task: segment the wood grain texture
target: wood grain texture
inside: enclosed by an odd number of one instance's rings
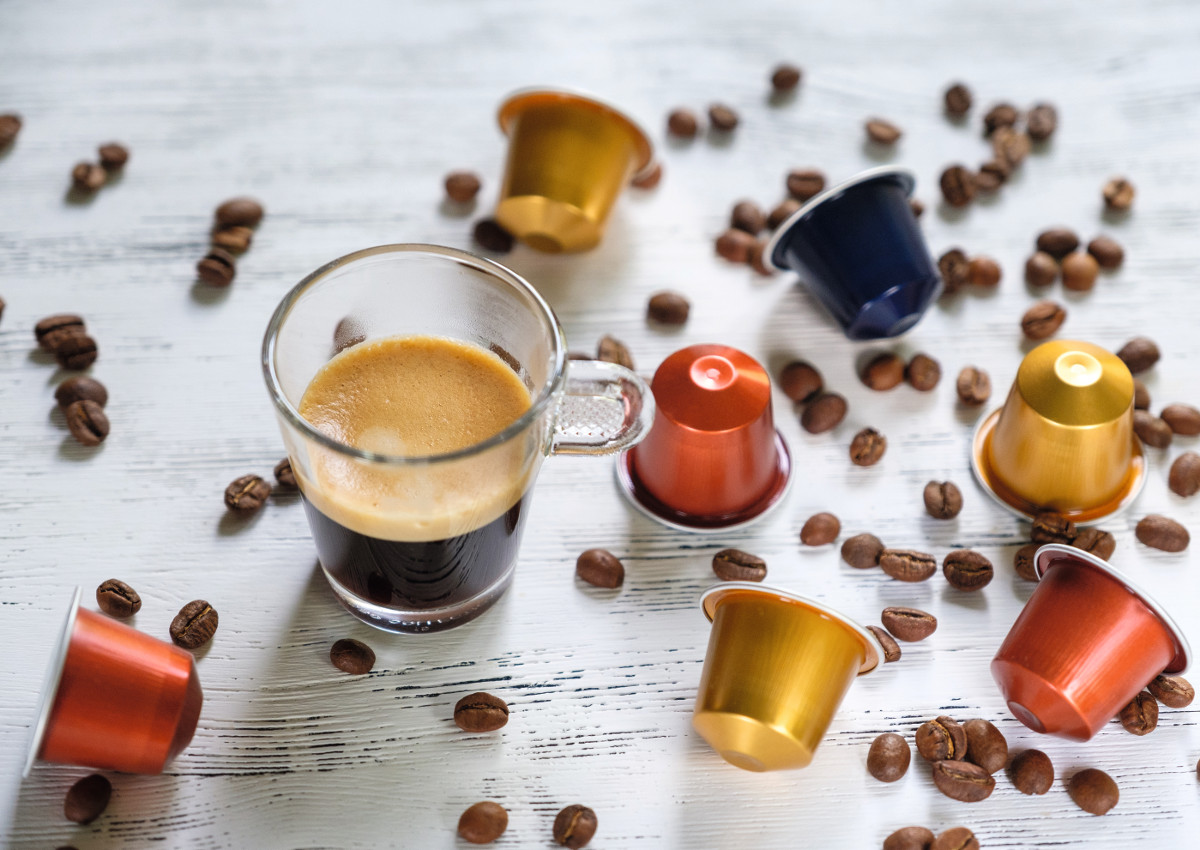
[[[1156,338],[1164,357],[1144,378],[1158,409],[1174,400],[1199,405],[1200,166],[1194,151],[1200,124],[1200,8],[1183,0],[1148,3],[920,2],[695,2],[679,8],[643,0],[580,4],[536,0],[330,4],[273,0],[107,4],[13,0],[0,5],[0,110],[25,117],[20,137],[0,161],[0,587],[0,842],[11,847],[297,848],[453,847],[460,811],[484,798],[510,809],[510,829],[498,846],[549,846],[554,813],[577,801],[598,811],[597,848],[878,847],[900,825],[971,826],[985,848],[1124,847],[1148,838],[1187,847],[1200,826],[1198,707],[1163,711],[1154,734],[1136,739],[1113,722],[1086,745],[1037,736],[1007,714],[987,665],[1031,589],[1009,566],[1029,530],[996,507],[971,483],[966,447],[980,413],[956,407],[953,377],[964,364],[987,369],[999,404],[1025,351],[1019,317],[1040,296],[1058,299],[1069,311],[1060,335],[1116,348],[1138,333]],[[581,256],[545,256],[521,246],[501,260],[536,284],[560,316],[573,349],[591,350],[605,332],[627,342],[647,377],[667,354],[694,342],[722,341],[751,353],[774,373],[793,356],[812,360],[851,408],[834,432],[812,437],[777,390],[775,417],[797,460],[797,481],[782,508],[759,524],[726,535],[687,535],[651,523],[622,502],[608,461],[552,458],[540,476],[513,589],[490,614],[438,637],[400,639],[370,630],[341,611],[319,570],[297,496],[278,498],[248,522],[225,516],[221,491],[239,474],[268,475],[283,449],[257,366],[262,333],[277,300],[307,272],[346,252],[384,242],[433,242],[471,249],[470,224],[494,205],[506,148],[493,114],[507,91],[534,84],[580,86],[626,108],[647,127],[666,169],[661,187],[623,196],[601,247]],[[918,606],[938,616],[938,632],[851,689],[811,767],[760,776],[726,766],[689,727],[709,632],[696,598],[712,582],[711,555],[733,545],[766,558],[769,579],[874,624],[886,605]],[[197,654],[206,700],[195,742],[159,777],[116,775],[109,811],[86,828],[63,820],[63,794],[87,770],[43,764],[19,779],[42,674],[71,589],[118,576],[144,598],[135,626],[161,637],[182,603],[204,597],[221,613],[217,639]],[[715,257],[712,243],[738,199],[774,206],[792,167],[820,167],[834,182],[886,161],[914,169],[931,253],[956,245],[998,259],[1005,277],[995,294],[945,300],[894,344],[849,344],[791,274],[764,279]],[[882,786],[864,770],[870,740],[941,714],[992,719],[1016,749],[1040,747],[1055,761],[1056,785],[1045,797],[1024,797],[1002,776],[988,801],[968,806],[941,796],[918,758],[903,781]],[[1187,634],[1200,641],[1200,581],[1191,556],[1153,552],[1133,538],[1137,518],[1158,511],[1200,531],[1200,500],[1181,500],[1166,489],[1168,463],[1197,440],[1177,437],[1169,450],[1152,450],[1148,485],[1133,510],[1103,525],[1118,538],[1114,562],[1167,605]],[[835,546],[806,550],[797,540],[804,519],[822,509],[839,515],[845,536],[869,529],[891,545],[935,553],[968,546],[993,559],[998,577],[980,594],[956,593],[940,577],[913,587],[841,563]],[[950,161],[975,166],[989,157],[979,117],[997,100],[1058,105],[1060,131],[996,197],[959,212],[938,204],[937,175]],[[109,386],[112,435],[98,450],[75,445],[52,401],[61,372],[32,346],[36,320],[67,309],[84,314],[102,352],[90,372]],[[1128,260],[1087,294],[1028,291],[1020,273],[1037,231],[1057,223],[1120,240]],[[216,204],[239,193],[262,198],[268,213],[229,290],[214,292],[193,280]],[[933,393],[868,391],[855,376],[862,359],[885,349],[936,356],[945,376]],[[729,103],[743,119],[733,136],[681,144],[664,138],[668,110]],[[133,151],[123,175],[87,202],[68,197],[70,167],[115,138]],[[1107,770],[1121,786],[1121,803],[1103,819],[1084,814],[1066,797],[1065,779],[1087,765]],[[512,719],[500,733],[465,735],[451,721],[454,701],[479,689],[507,699]],[[577,553],[599,545],[620,555],[628,571],[622,590],[598,591],[573,578]],[[368,641],[379,657],[371,675],[352,679],[328,664],[328,647],[341,636]],[[646,325],[646,299],[666,287],[686,293],[693,312],[679,331]],[[955,522],[928,519],[920,495],[928,479],[958,481],[967,504]],[[484,175],[484,192],[467,212],[442,204],[442,176],[461,167]],[[854,468],[847,455],[851,435],[869,425],[887,435],[888,453],[875,468]],[[1105,215],[1099,189],[1114,174],[1128,175],[1139,190],[1132,215]],[[977,104],[963,125],[942,116],[941,91],[956,78],[972,86]],[[785,58],[806,70],[796,97],[772,103],[767,78]],[[875,115],[898,123],[905,135],[891,153],[864,144],[863,121]]]

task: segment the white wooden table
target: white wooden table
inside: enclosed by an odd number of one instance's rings
[[[712,2],[508,3],[54,3],[10,0],[0,6],[0,110],[21,112],[26,126],[0,167],[0,511],[0,842],[10,847],[453,847],[459,813],[476,800],[497,799],[512,815],[502,846],[548,846],[554,813],[577,801],[599,813],[595,847],[876,847],[900,825],[971,826],[985,847],[1126,847],[1139,840],[1189,846],[1200,826],[1198,707],[1163,712],[1154,734],[1136,739],[1113,722],[1086,745],[1035,735],[1008,715],[987,666],[1031,589],[1011,571],[1012,554],[1029,532],[972,485],[966,446],[979,413],[957,408],[952,377],[967,363],[990,371],[999,404],[1026,349],[1017,322],[1034,299],[1020,273],[1037,231],[1059,223],[1125,244],[1127,264],[1082,297],[1050,290],[1070,311],[1061,334],[1116,349],[1136,333],[1156,338],[1164,357],[1145,378],[1155,403],[1197,402],[1200,239],[1198,7],[1186,2],[1065,4]],[[490,614],[452,633],[402,639],[371,630],[341,611],[322,578],[297,498],[274,501],[247,523],[226,516],[221,491],[237,475],[269,472],[283,450],[257,364],[264,324],[282,293],[322,262],[374,243],[421,241],[471,248],[470,224],[494,204],[506,147],[493,113],[507,91],[534,84],[581,86],[623,106],[647,125],[667,170],[658,190],[625,194],[600,248],[582,256],[545,256],[520,246],[503,260],[546,294],[579,350],[609,332],[628,343],[647,377],[666,355],[693,342],[723,341],[749,352],[773,371],[796,356],[814,361],[851,409],[836,431],[812,437],[777,390],[775,415],[798,464],[788,501],[759,526],[702,537],[664,529],[632,510],[615,490],[611,462],[553,458],[542,472],[513,589]],[[712,582],[711,555],[732,545],[767,558],[770,582],[818,598],[870,624],[885,605],[916,605],[940,618],[938,633],[852,688],[812,766],[796,772],[751,775],[724,764],[689,727],[709,629],[696,598]],[[837,181],[883,161],[914,168],[931,253],[956,245],[998,258],[1006,276],[995,294],[940,302],[909,335],[890,345],[849,344],[790,274],[764,279],[714,257],[712,243],[737,199],[778,202],[787,170],[811,165]],[[197,656],[206,699],[195,741],[160,777],[116,775],[109,811],[87,828],[63,820],[63,793],[86,769],[41,764],[22,782],[21,765],[44,668],[71,592],[116,576],[135,586],[145,601],[135,627],[161,637],[181,604],[204,597],[221,612],[220,632]],[[1002,774],[990,800],[969,806],[941,796],[921,763],[893,786],[876,783],[864,768],[869,741],[943,713],[996,721],[1014,750],[1037,746],[1052,756],[1059,779],[1045,797],[1023,797]],[[1131,533],[1138,517],[1160,511],[1200,531],[1200,500],[1179,500],[1165,487],[1168,462],[1197,441],[1183,438],[1152,453],[1149,485],[1130,512],[1104,524],[1119,540],[1113,562],[1162,600],[1194,641],[1200,641],[1200,579],[1191,557],[1148,550]],[[979,118],[997,100],[1058,105],[1060,131],[995,198],[958,213],[938,204],[936,178],[947,163],[985,161]],[[839,515],[844,536],[862,531],[941,557],[953,547],[977,548],[997,564],[998,578],[980,594],[954,592],[940,576],[915,587],[846,567],[834,546],[806,551],[797,540],[804,519],[822,509]],[[76,446],[52,408],[59,372],[33,348],[32,324],[61,310],[82,313],[102,349],[91,373],[109,387],[112,434],[99,450]],[[262,198],[268,213],[227,292],[193,282],[215,204],[239,193]],[[856,361],[880,349],[933,354],[945,370],[937,391],[873,393],[856,380]],[[743,121],[729,141],[666,142],[666,112],[717,101],[735,106]],[[133,151],[123,177],[84,204],[66,200],[71,166],[114,138]],[[1064,779],[1085,765],[1107,770],[1121,786],[1121,803],[1103,819],[1082,813],[1067,797]],[[513,714],[501,733],[467,736],[451,722],[454,701],[475,689],[504,696]],[[621,591],[595,591],[573,578],[577,553],[598,545],[621,555],[629,573]],[[647,296],[666,287],[686,292],[694,308],[685,328],[670,333],[644,323]],[[441,176],[458,167],[481,172],[486,187],[469,217],[443,208]],[[329,645],[350,635],[371,643],[379,657],[373,674],[353,679],[328,664]],[[956,522],[938,523],[923,514],[924,482],[949,478],[963,487],[967,505]],[[873,469],[849,464],[849,438],[868,424],[888,436],[888,455]],[[1099,188],[1113,174],[1128,174],[1139,190],[1132,215],[1104,217]],[[803,65],[806,79],[794,100],[771,105],[767,77],[780,59]],[[941,90],[962,78],[977,96],[970,122],[956,127],[941,114]],[[906,131],[890,155],[865,146],[862,122],[878,114]]]

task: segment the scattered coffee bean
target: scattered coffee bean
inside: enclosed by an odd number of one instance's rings
[[[1152,732],[1156,728],[1158,719],[1158,704],[1154,696],[1146,691],[1141,691],[1120,710],[1118,717],[1122,726],[1127,731],[1137,736],[1143,736]]]
[[[444,177],[444,190],[449,199],[458,203],[467,203],[475,199],[482,186],[479,176],[475,172],[459,170],[451,172]]]
[[[963,498],[960,490],[953,482],[947,481],[943,482],[931,481],[924,486],[923,499],[927,513],[935,519],[952,519],[960,513],[963,506]]]
[[[587,583],[597,587],[612,589],[620,587],[623,583],[625,571],[622,562],[607,550],[597,548],[587,550],[578,556],[576,564],[576,576]]]
[[[869,362],[860,377],[863,383],[868,387],[877,391],[885,391],[895,388],[903,381],[905,368],[904,360],[894,353],[886,352],[878,355]]]
[[[780,375],[780,386],[786,396],[792,401],[798,403],[806,402],[818,394],[823,388],[823,380],[821,375],[815,367],[804,361],[792,361],[785,366]]]
[[[652,294],[647,305],[647,316],[651,321],[666,325],[681,325],[686,323],[690,310],[690,303],[687,298],[680,293],[671,291],[663,291]]]
[[[985,371],[973,366],[969,366],[962,369],[956,379],[956,392],[961,403],[970,406],[978,406],[987,402],[991,394],[991,385],[990,378]]]
[[[997,128],[992,137],[992,143],[993,153],[997,162],[1001,165],[1001,171],[1005,165],[1010,169],[1015,169],[1021,164],[1031,151],[1031,143],[1030,138],[1026,133],[1010,127]]]
[[[109,579],[98,586],[96,593],[97,603],[103,612],[115,618],[124,619],[132,616],[140,610],[142,602],[138,593],[127,584],[117,579]]]
[[[102,407],[92,400],[84,399],[73,403],[66,408],[64,415],[67,427],[74,438],[83,446],[94,447],[104,441],[110,432],[110,424]]]
[[[5,306],[5,302],[3,298],[0,298],[0,318],[2,318]]]
[[[99,146],[98,151],[100,163],[103,168],[109,171],[120,169],[127,163],[130,155],[128,149],[119,143],[112,142]]]
[[[937,563],[935,558],[931,555],[913,550],[894,549],[886,548],[881,552],[879,559],[879,565],[886,574],[898,580],[908,582],[920,582],[928,579],[937,571]]]
[[[883,850],[929,850],[935,837],[933,832],[922,826],[909,826],[897,830],[889,835],[884,841],[882,846]]]
[[[845,398],[838,394],[830,392],[822,392],[806,406],[800,418],[801,425],[806,431],[812,434],[818,434],[826,432],[839,425],[846,415],[848,406]]]
[[[1123,361],[1132,374],[1138,374],[1152,367],[1160,358],[1160,352],[1156,344],[1150,339],[1143,337],[1136,337],[1125,344],[1117,353],[1117,357]]]
[[[822,546],[835,542],[841,530],[840,520],[833,513],[821,512],[808,518],[802,527],[800,534],[801,543],[808,546]]]
[[[741,230],[753,235],[759,234],[766,227],[766,217],[759,205],[749,200],[740,201],[733,207],[730,218],[730,226],[735,229]]]
[[[1108,236],[1099,236],[1090,241],[1087,246],[1087,252],[1095,258],[1100,268],[1107,269],[1116,269],[1122,265],[1124,258],[1124,251],[1121,245]]]
[[[1151,404],[1151,398],[1148,390],[1144,384],[1140,379],[1134,378],[1134,405],[1135,409],[1148,410]]]
[[[742,230],[731,228],[719,235],[714,243],[716,253],[723,258],[731,262],[744,264],[748,261],[751,250],[756,242],[755,237]]]
[[[971,91],[964,83],[953,83],[944,93],[943,98],[945,111],[949,116],[958,117],[966,115],[971,108],[973,101]]]
[[[227,509],[248,515],[262,508],[270,494],[270,485],[257,475],[249,474],[237,478],[228,485],[224,493],[224,500]]]
[[[1043,300],[1032,305],[1025,313],[1021,321],[1022,332],[1029,340],[1043,340],[1056,333],[1065,320],[1067,314],[1065,308],[1053,301]]]
[[[1014,555],[1014,569],[1020,578],[1029,581],[1035,582],[1039,580],[1035,567],[1035,553],[1043,544],[1034,542],[1026,544],[1019,548]]]
[[[721,581],[747,581],[760,582],[765,579],[767,572],[767,564],[761,557],[736,549],[726,549],[714,554],[712,561],[712,567],[714,572]]]
[[[986,169],[982,168],[972,176],[976,192],[980,194],[989,194],[998,191],[1003,184],[1004,180],[994,169]]]
[[[1025,281],[1032,286],[1039,287],[1049,286],[1057,279],[1059,272],[1059,266],[1054,257],[1043,251],[1037,251],[1025,262]]]
[[[236,276],[236,259],[229,251],[219,247],[212,247],[206,255],[197,264],[197,275],[206,284],[216,287],[225,287],[230,285]]]
[[[881,627],[872,625],[865,628],[874,635],[883,650],[883,659],[884,663],[891,663],[899,660],[902,654],[899,646],[889,633]]]
[[[296,490],[298,486],[292,465],[289,458],[285,458],[274,466],[274,475],[280,488],[288,490]]]
[[[884,545],[880,539],[870,533],[860,533],[845,540],[841,548],[841,558],[851,566],[858,569],[866,569],[878,566],[882,554],[885,549]]]
[[[944,831],[937,836],[929,847],[929,850],[980,850],[980,844],[970,829],[959,826]]]
[[[928,761],[933,762],[944,760],[961,760],[967,752],[967,742],[966,733],[958,722],[947,716],[940,716],[935,719],[926,722],[918,728],[915,735],[916,745],[919,754]]]
[[[920,218],[925,210],[924,204],[918,199],[914,198],[910,198],[909,201],[910,210],[915,218]]]
[[[943,574],[950,585],[956,589],[964,591],[976,591],[986,586],[993,578],[994,570],[990,561],[981,554],[972,550],[960,549],[949,552],[943,560]]]
[[[236,197],[220,204],[215,211],[215,219],[218,225],[222,227],[235,225],[255,228],[264,217],[264,209],[260,202],[252,198],[246,197]]]
[[[1052,104],[1040,103],[1033,107],[1026,117],[1026,129],[1029,135],[1034,141],[1041,142],[1050,138],[1054,133],[1057,127],[1057,110]]]
[[[0,150],[13,143],[18,135],[22,126],[22,120],[19,115],[12,113],[0,114]]]
[[[887,439],[874,428],[865,428],[858,432],[852,440],[849,451],[850,458],[853,464],[857,466],[867,467],[875,465],[884,456],[887,446]]]
[[[1089,527],[1080,530],[1071,545],[1105,560],[1109,560],[1115,550],[1116,541],[1112,534],[1094,527]]]
[[[598,342],[596,360],[615,363],[631,370],[635,368],[631,352],[625,344],[611,336],[605,335]]]
[[[1015,107],[1007,103],[1000,103],[995,105],[985,114],[984,119],[985,134],[990,136],[995,130],[1001,127],[1011,127],[1017,123],[1019,114]]]
[[[1075,524],[1061,515],[1053,512],[1042,512],[1037,515],[1032,524],[1031,537],[1032,541],[1040,543],[1058,543],[1071,544],[1077,536],[1077,530]]]
[[[866,762],[868,771],[876,780],[889,783],[896,781],[903,777],[909,767],[911,756],[909,745],[903,737],[893,732],[886,732],[875,738],[870,746]]]
[[[902,130],[894,124],[884,119],[872,118],[865,123],[866,134],[871,142],[883,145],[892,145],[902,137]]]
[[[939,184],[944,200],[952,207],[960,208],[969,205],[974,197],[975,191],[973,175],[967,168],[961,165],[956,164],[948,167],[941,174]]]
[[[87,162],[80,162],[74,166],[71,174],[74,190],[82,192],[95,192],[104,186],[107,180],[107,173],[103,167],[98,164]]]
[[[473,229],[473,237],[476,243],[484,249],[492,253],[507,254],[514,248],[515,238],[494,218],[484,218],[476,222]]]
[[[337,640],[330,649],[330,659],[333,665],[344,672],[354,675],[364,675],[371,672],[376,660],[375,652],[366,644],[360,641],[346,638]]]
[[[98,356],[98,347],[96,341],[90,336],[85,333],[77,333],[58,338],[53,352],[56,360],[61,368],[76,371],[80,371],[87,368],[94,363]]]
[[[1173,462],[1170,468],[1168,482],[1170,490],[1181,497],[1189,497],[1200,491],[1200,454],[1190,451],[1182,454]]]
[[[1133,414],[1133,423],[1134,431],[1144,444],[1151,447],[1160,449],[1168,447],[1171,443],[1173,438],[1173,432],[1169,425],[1161,419],[1152,415],[1147,411],[1134,409]]]
[[[108,394],[103,384],[92,378],[85,376],[76,376],[66,380],[56,389],[55,396],[56,401],[60,407],[65,409],[76,401],[89,400],[103,407],[107,404]]]
[[[909,642],[915,642],[923,640],[935,632],[937,627],[937,619],[933,615],[919,609],[893,606],[885,608],[882,612],[881,619],[884,626],[896,638]]]
[[[110,800],[112,792],[111,782],[105,777],[99,774],[93,774],[76,781],[68,791],[64,803],[64,814],[67,819],[77,824],[89,824],[104,812]]]
[[[86,333],[86,327],[83,318],[74,314],[56,314],[40,320],[35,326],[35,334],[39,347],[53,353],[60,341],[68,336]]]
[[[969,262],[965,252],[957,248],[952,248],[944,253],[938,260],[938,267],[943,280],[945,294],[954,294],[968,283],[968,270]]]
[[[1076,773],[1069,781],[1067,790],[1071,798],[1081,809],[1095,815],[1103,815],[1113,808],[1119,802],[1119,789],[1114,780],[1106,773],[1097,769],[1089,768]]]
[[[994,159],[981,164],[979,173],[976,177],[977,187],[981,178],[985,175],[989,178],[992,185],[991,191],[994,191],[1006,182],[1011,174],[1013,167],[1004,159]]]
[[[553,827],[553,837],[557,844],[576,850],[587,845],[594,835],[598,825],[596,813],[589,807],[577,804],[566,806],[557,814]]]
[[[475,733],[496,731],[507,724],[509,716],[509,707],[503,699],[484,692],[476,692],[459,699],[454,708],[454,721],[459,728],[465,731]]]
[[[941,792],[952,799],[962,802],[979,802],[989,797],[995,787],[995,779],[978,765],[958,760],[942,760],[933,763],[932,775],[935,784]]]
[[[210,239],[213,246],[232,253],[242,253],[249,249],[252,242],[254,230],[248,227],[239,225],[216,228],[211,234]]]
[[[463,812],[458,822],[457,835],[471,844],[486,844],[494,841],[506,832],[508,822],[508,811],[493,801],[483,801],[474,804]]]
[[[650,190],[656,188],[661,181],[663,175],[664,169],[661,161],[654,161],[650,168],[644,169],[636,174],[631,180],[631,186],[643,190]]]
[[[184,605],[169,625],[169,633],[174,643],[186,649],[193,650],[207,643],[215,634],[219,621],[218,612],[205,600],[195,600]]]
[[[1076,250],[1080,243],[1078,235],[1067,227],[1056,227],[1045,230],[1038,235],[1036,241],[1036,246],[1039,251],[1043,252],[1060,261],[1066,256]]]
[[[962,723],[966,738],[966,760],[982,768],[990,774],[994,774],[1004,768],[1008,760],[1008,748],[1007,741],[997,727],[987,720],[975,718]]]
[[[1151,514],[1138,521],[1135,531],[1138,540],[1148,546],[1168,552],[1177,553],[1186,549],[1190,541],[1189,531],[1181,524],[1164,516]]]
[[[1135,187],[1131,182],[1121,176],[1109,180],[1105,185],[1102,192],[1103,198],[1107,209],[1120,212],[1128,211],[1131,207],[1135,196]]]
[[[767,263],[766,250],[767,244],[766,240],[758,240],[752,247],[749,254],[747,262],[751,269],[761,276],[768,277],[772,276],[775,272],[774,268]]]
[[[798,201],[803,202],[808,200],[825,190],[826,182],[825,175],[821,171],[813,169],[799,169],[790,171],[786,179],[786,188],[788,193]]]
[[[1009,776],[1016,789],[1026,795],[1042,795],[1048,792],[1053,784],[1054,774],[1052,762],[1044,752],[1034,749],[1019,752],[1013,759],[1009,767]]]
[[[1174,403],[1163,408],[1160,414],[1161,419],[1167,424],[1173,433],[1183,436],[1193,436],[1200,435],[1200,410],[1190,405],[1179,403]]]
[[[739,124],[739,114],[729,106],[720,103],[710,105],[708,112],[709,121],[713,129],[724,132],[732,132]]]
[[[801,203],[793,198],[787,198],[774,207],[768,215],[766,224],[769,229],[773,230],[777,228],[801,208]]]
[[[697,135],[699,128],[699,122],[695,113],[689,109],[679,108],[670,112],[668,116],[667,129],[669,134],[679,139],[692,139]]]
[[[990,257],[978,256],[971,259],[968,264],[967,276],[968,282],[974,285],[989,288],[997,286],[1001,280],[1002,272],[998,263]]]
[[[1074,252],[1063,258],[1061,265],[1063,288],[1074,291],[1089,291],[1094,287],[1098,274],[1099,266],[1097,261],[1091,254],[1083,252]]]
[[[922,392],[928,392],[934,389],[940,381],[941,375],[940,363],[932,357],[923,353],[918,353],[911,358],[905,369],[905,379],[916,390]]]
[[[771,77],[771,84],[774,91],[781,94],[795,90],[802,80],[802,69],[790,63],[781,63],[774,68]]]
[[[1190,705],[1194,699],[1195,693],[1194,687],[1183,676],[1160,674],[1147,687],[1150,693],[1160,702],[1170,708],[1184,708]]]

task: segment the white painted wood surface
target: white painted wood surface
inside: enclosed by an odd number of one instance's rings
[[[966,446],[978,412],[957,409],[952,378],[968,362],[990,371],[999,404],[1024,352],[1018,318],[1035,299],[1020,277],[1036,232],[1055,223],[1121,240],[1129,259],[1085,296],[1049,291],[1071,311],[1061,334],[1116,348],[1139,332],[1156,338],[1165,356],[1145,379],[1155,403],[1198,402],[1200,166],[1199,8],[1190,3],[792,2],[435,3],[135,2],[112,4],[11,0],[0,5],[0,109],[25,116],[20,138],[0,161],[0,509],[0,834],[8,847],[454,847],[458,814],[477,799],[497,799],[512,815],[502,846],[548,846],[553,814],[573,801],[593,806],[601,823],[592,847],[876,847],[900,825],[971,826],[986,848],[1125,847],[1139,840],[1188,847],[1200,825],[1198,708],[1162,712],[1157,732],[1137,739],[1113,723],[1086,745],[1036,736],[1007,715],[987,666],[1030,590],[1009,565],[1028,532],[971,484]],[[535,83],[594,90],[645,121],[667,169],[660,188],[623,197],[602,246],[583,256],[543,256],[521,247],[503,259],[548,296],[578,350],[610,332],[628,343],[647,376],[669,352],[701,340],[735,344],[775,370],[794,355],[811,359],[850,403],[850,416],[831,434],[808,436],[779,392],[775,416],[796,457],[799,478],[783,508],[760,525],[728,535],[692,536],[655,526],[621,501],[609,462],[551,458],[540,479],[514,588],[488,616],[449,634],[404,639],[375,632],[341,612],[322,579],[296,498],[275,501],[248,523],[226,517],[220,493],[234,476],[269,473],[282,448],[257,365],[261,335],[274,304],[296,280],[325,261],[370,244],[417,240],[470,248],[470,222],[493,205],[505,149],[493,112],[507,91]],[[726,766],[689,728],[709,628],[695,601],[712,581],[711,554],[730,545],[767,558],[771,582],[819,598],[870,624],[887,604],[917,605],[940,617],[938,633],[852,689],[811,767],[758,776]],[[735,200],[775,204],[789,168],[813,165],[837,180],[885,160],[916,169],[930,251],[958,245],[999,259],[1006,277],[995,294],[940,303],[911,334],[890,346],[849,344],[788,274],[766,280],[715,258],[711,245]],[[71,590],[115,576],[134,584],[145,600],[135,626],[160,637],[182,603],[204,597],[221,612],[219,635],[198,657],[206,701],[195,742],[160,777],[116,776],[109,811],[87,828],[63,820],[63,793],[86,769],[39,765],[25,782],[18,776],[43,670]],[[1022,797],[1003,775],[987,802],[963,805],[938,794],[920,763],[895,785],[880,785],[864,771],[868,742],[885,729],[906,734],[937,713],[995,720],[1014,749],[1041,747],[1053,758],[1059,780],[1044,798]],[[1058,104],[1060,132],[997,197],[959,214],[937,204],[936,176],[949,161],[983,162],[980,116],[997,99]],[[822,509],[840,515],[845,535],[870,529],[890,544],[943,554],[958,546],[978,548],[998,566],[997,580],[975,596],[953,592],[940,576],[915,587],[847,568],[833,547],[803,551],[796,535],[805,518]],[[1191,556],[1149,551],[1131,533],[1138,517],[1160,511],[1200,531],[1200,501],[1175,498],[1165,486],[1168,462],[1197,441],[1177,438],[1172,449],[1153,452],[1149,484],[1130,513],[1104,524],[1119,540],[1114,562],[1164,602],[1194,641],[1200,641],[1200,581]],[[31,345],[37,319],[64,310],[82,312],[102,350],[91,372],[108,386],[113,434],[99,450],[76,446],[51,408],[60,372]],[[228,292],[193,283],[215,204],[236,193],[261,197],[269,211]],[[883,348],[938,357],[945,375],[935,393],[871,393],[855,377],[855,360]],[[743,119],[731,139],[669,144],[662,133],[669,108],[730,103]],[[84,204],[66,200],[70,167],[113,138],[133,150],[123,178]],[[1082,813],[1066,796],[1064,778],[1085,765],[1107,770],[1121,785],[1121,803],[1103,819]],[[465,736],[450,720],[455,700],[481,688],[508,699],[512,720],[499,734]],[[573,579],[575,555],[597,545],[623,556],[629,573],[621,591],[594,591]],[[694,312],[680,332],[646,326],[645,299],[663,287],[687,293]],[[486,188],[470,216],[442,207],[441,177],[455,167],[479,170]],[[368,641],[379,655],[372,675],[351,679],[328,664],[329,644],[348,635]],[[957,480],[968,504],[950,524],[925,518],[919,493],[931,478]],[[846,456],[851,435],[868,424],[885,432],[890,449],[878,467],[855,469]],[[802,91],[786,104],[769,103],[767,74],[783,58],[805,67]],[[1132,216],[1105,218],[1099,187],[1119,172],[1139,188]],[[942,117],[940,93],[955,78],[973,87],[977,107],[961,127]],[[892,154],[865,147],[861,122],[879,114],[906,131]]]

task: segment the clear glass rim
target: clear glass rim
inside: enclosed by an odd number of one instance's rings
[[[373,247],[353,252],[331,261],[307,275],[284,296],[271,316],[262,344],[261,363],[265,382],[278,413],[290,426],[315,443],[346,456],[375,463],[402,466],[426,465],[469,458],[505,443],[522,432],[541,416],[565,380],[566,344],[562,328],[549,305],[531,284],[518,274],[496,262],[459,249],[424,243],[398,243]],[[364,259],[387,254],[421,254],[460,263],[503,281],[526,296],[536,305],[543,320],[552,332],[553,370],[524,414],[504,429],[488,439],[448,453],[418,456],[390,455],[363,450],[338,441],[316,429],[302,417],[283,392],[275,363],[279,333],[295,306],[307,291],[336,271]]]

